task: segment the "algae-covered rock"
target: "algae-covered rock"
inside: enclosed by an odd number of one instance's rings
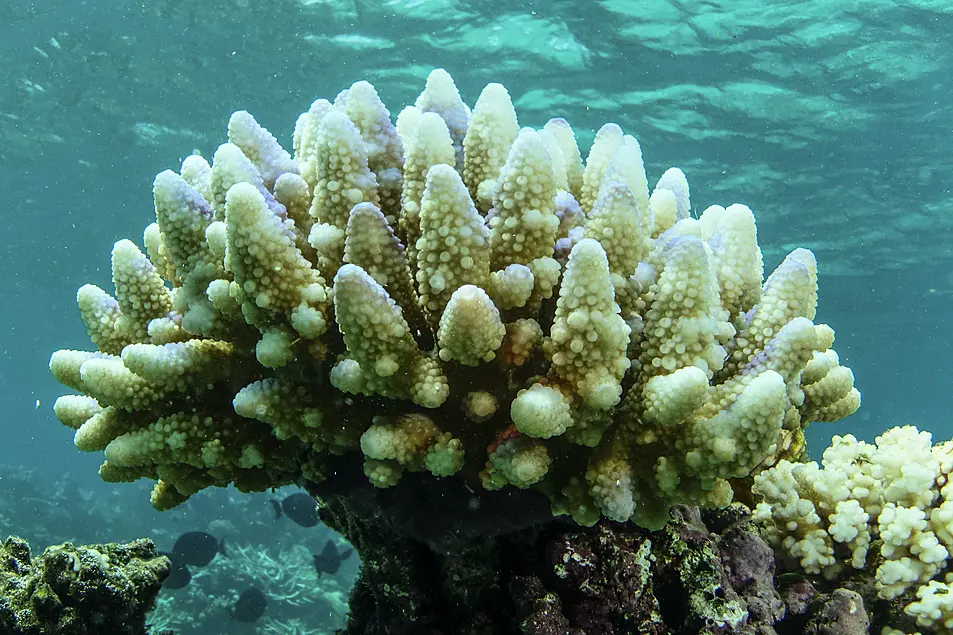
[[[863,635],[867,633],[870,625],[870,621],[860,594],[851,590],[838,588],[825,598],[816,613],[808,623],[804,633],[808,635]]]
[[[137,635],[146,633],[146,616],[152,609],[162,582],[169,573],[169,559],[160,556],[151,540],[143,539],[124,544],[86,545],[77,546],[69,543],[49,547],[38,557],[32,559],[28,542],[16,537],[9,537],[0,547],[0,631],[6,635]]]
[[[325,524],[343,533],[361,554],[362,570],[350,600],[351,613],[343,635],[368,635],[438,633],[445,635],[620,635],[634,633],[653,635],[705,634],[764,635],[798,632],[785,629],[785,606],[774,585],[775,561],[773,551],[754,529],[748,509],[738,503],[718,512],[700,512],[697,508],[678,507],[666,528],[652,532],[627,523],[598,522],[594,527],[581,527],[558,518],[533,522],[509,531],[488,533],[446,532],[439,534],[412,523],[396,509],[413,504],[414,496],[392,497],[416,481],[411,474],[398,487],[382,491],[358,483],[346,492],[315,486],[312,491],[322,503],[320,513]],[[514,520],[533,506],[532,497],[511,501],[507,492],[490,492],[503,500],[482,493],[454,515],[469,514],[471,528],[487,517]],[[816,612],[807,609],[796,625],[800,626]]]

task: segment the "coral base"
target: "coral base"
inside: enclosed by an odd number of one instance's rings
[[[673,522],[660,532],[649,532],[628,524],[601,522],[590,529],[557,519],[541,520],[535,494],[497,496],[468,488],[460,479],[444,479],[441,486],[407,477],[395,488],[379,490],[363,486],[356,477],[350,489],[309,487],[320,503],[323,521],[352,541],[362,558],[362,571],[351,597],[351,615],[343,634],[356,635],[442,634],[607,635],[626,633],[864,633],[869,622],[859,595],[842,589],[826,596],[813,591],[807,599],[784,593],[803,605],[789,608],[774,587],[775,561],[770,547],[755,533],[743,505],[704,514],[693,508],[677,508]],[[418,534],[410,518],[430,520]]]

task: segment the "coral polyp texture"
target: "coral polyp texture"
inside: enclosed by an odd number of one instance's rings
[[[674,503],[724,507],[733,497],[730,481],[802,453],[804,427],[811,421],[832,421],[853,413],[860,401],[850,370],[838,364],[831,327],[815,323],[818,269],[811,251],[794,250],[764,282],[754,215],[745,205],[712,206],[693,219],[686,176],[675,167],[664,173],[651,193],[638,141],[613,123],[600,128],[584,164],[571,126],[561,117],[522,129],[505,87],[488,84],[470,111],[446,71],[435,70],[418,100],[399,114],[395,123],[370,83],[358,82],[332,100],[317,99],[294,125],[293,155],[245,111],[234,114],[211,164],[198,155],[155,177],[155,222],[144,230],[144,251],[127,239],[116,244],[111,261],[115,294],[89,284],[79,290],[78,301],[94,350],[54,352],[49,366],[57,379],[80,394],[60,397],[54,410],[82,450],[105,452],[100,474],[106,481],[156,480],[152,504],[166,510],[206,487],[233,484],[244,491],[332,478],[335,456],[362,451],[366,476],[376,487],[394,486],[407,470],[469,480],[475,488],[536,488],[551,499],[554,514],[569,514],[585,525],[604,517],[658,528]]]

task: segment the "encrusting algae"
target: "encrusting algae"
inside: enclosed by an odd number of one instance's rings
[[[77,300],[95,350],[54,352],[49,365],[57,380],[79,393],[59,398],[54,409],[83,451],[105,451],[100,476],[109,482],[156,479],[151,503],[160,510],[173,507],[204,487],[231,485],[257,491],[294,482],[331,480],[334,456],[363,451],[365,475],[378,487],[392,486],[406,470],[464,479],[487,488],[536,488],[549,496],[554,511],[590,525],[602,516],[654,528],[663,525],[675,503],[724,508],[733,498],[729,481],[803,453],[803,430],[810,421],[832,421],[853,413],[861,403],[850,370],[838,364],[831,327],[815,323],[818,269],[812,252],[797,248],[764,281],[754,215],[746,205],[714,206],[691,218],[688,181],[679,169],[669,169],[650,193],[639,143],[614,123],[601,127],[584,163],[569,123],[553,118],[540,129],[520,128],[508,93],[500,84],[487,85],[471,113],[445,70],[435,70],[416,103],[400,112],[395,124],[370,83],[358,82],[331,101],[318,100],[295,122],[293,157],[245,111],[234,114],[211,164],[195,155],[154,180],[156,221],[144,231],[144,252],[128,239],[117,243],[111,256],[115,295],[89,284],[79,289]]]

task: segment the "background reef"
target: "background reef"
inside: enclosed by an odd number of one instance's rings
[[[183,531],[205,531],[226,542],[227,558],[218,554],[207,567],[192,567],[192,581],[182,589],[161,589],[155,607],[146,620],[156,634],[170,629],[178,635],[205,635],[211,633],[260,633],[276,635],[329,633],[344,624],[347,611],[347,597],[355,579],[359,562],[355,557],[344,563],[337,575],[316,575],[311,554],[319,553],[328,537],[340,542],[341,537],[323,525],[306,529],[283,518],[276,523],[270,494],[244,494],[218,489],[204,492],[182,507],[160,516],[150,511],[147,487],[129,486],[139,493],[115,491],[106,495],[77,485],[74,477],[52,480],[26,468],[0,468],[0,479],[6,485],[0,492],[0,525],[5,532],[29,537],[32,554],[39,557],[46,547],[71,542],[75,545],[91,545],[105,539],[126,543],[150,535],[159,551],[169,552]],[[257,624],[249,625],[232,622],[228,615],[241,591],[253,586],[269,594],[270,602],[265,615]]]

